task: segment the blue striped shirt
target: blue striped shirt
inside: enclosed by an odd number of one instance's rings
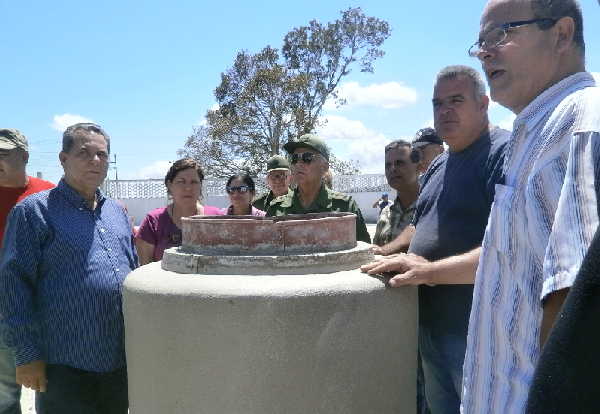
[[[15,350],[16,364],[20,366],[39,359],[52,364],[62,364],[89,371],[106,372],[125,366],[121,287],[126,275],[137,266],[137,257],[134,249],[131,228],[123,208],[97,191],[97,207],[92,211],[80,195],[62,179],[56,188],[32,195],[15,206],[9,215],[0,262],[0,315],[8,344]]]
[[[599,222],[595,187],[600,185],[600,91],[591,75],[585,72],[570,76],[544,91],[517,116],[507,150],[504,167],[505,185],[496,185],[496,191],[484,239],[475,283],[463,375],[462,412],[470,414],[491,413],[520,413],[524,411],[532,375],[540,353],[539,341],[544,297],[572,285]]]

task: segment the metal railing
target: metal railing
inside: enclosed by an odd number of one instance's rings
[[[167,193],[163,179],[124,180],[107,180],[103,184],[103,191],[111,197],[120,199],[147,198],[167,198]],[[345,193],[376,192],[391,191],[384,174],[362,174],[360,175],[343,175],[333,176],[333,190]],[[203,182],[203,194],[206,196],[216,196],[225,195],[226,179],[216,178],[206,178]],[[257,193],[267,190],[264,177],[259,177],[254,179],[256,187]]]

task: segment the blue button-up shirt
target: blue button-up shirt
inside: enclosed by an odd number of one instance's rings
[[[97,207],[92,211],[81,196],[62,179],[56,188],[32,195],[15,206],[9,215],[3,248],[0,257],[0,315],[7,342],[15,350],[16,364],[21,365],[40,359],[52,364],[60,364],[95,372],[109,372],[125,365],[121,286],[126,276],[138,263],[133,243],[131,227],[122,206],[97,191]]]

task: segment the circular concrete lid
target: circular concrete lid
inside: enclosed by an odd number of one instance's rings
[[[191,274],[236,275],[256,275],[325,274],[358,269],[362,265],[373,260],[371,245],[359,241],[354,248],[342,251],[301,254],[291,254],[278,256],[258,255],[237,256],[227,255],[205,255],[185,252],[180,248],[175,247],[165,250],[161,265],[161,269],[178,273]]]
[[[349,250],[356,246],[356,215],[352,213],[312,213],[299,215],[289,215],[278,217],[233,216],[194,216],[182,219],[182,245],[179,252],[216,256],[267,255],[290,255]]]

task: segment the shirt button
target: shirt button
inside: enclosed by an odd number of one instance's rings
[[[104,228],[100,228],[100,232],[104,233],[106,230]]]
[[[82,211],[83,211],[83,207],[79,207],[79,210]]]
[[[119,269],[117,268],[114,270],[117,272],[119,272]]]

